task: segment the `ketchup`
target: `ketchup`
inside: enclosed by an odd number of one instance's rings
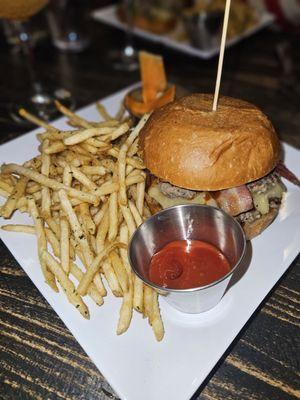
[[[197,240],[178,240],[169,243],[165,246],[151,258],[149,272],[149,279],[154,283],[162,287],[177,289],[188,289],[207,285],[225,276],[231,269],[229,262],[222,252],[215,246],[206,242]]]

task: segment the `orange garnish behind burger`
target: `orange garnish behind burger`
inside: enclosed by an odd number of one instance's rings
[[[139,58],[141,74],[142,88],[142,94],[141,99],[134,98],[130,92],[125,98],[125,105],[135,116],[141,116],[145,113],[149,112],[174,100],[175,94],[175,85],[168,85],[167,81],[162,57],[143,51],[139,53]]]

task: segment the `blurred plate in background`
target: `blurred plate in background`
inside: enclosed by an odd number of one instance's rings
[[[192,46],[187,38],[183,25],[179,23],[173,30],[163,34],[157,34],[135,27],[134,30],[134,34],[146,39],[163,44],[168,47],[170,47],[182,52],[204,59],[208,59],[217,55],[219,51],[219,46],[213,41],[211,45],[201,49]],[[274,18],[273,14],[266,12],[259,15],[258,22],[249,29],[238,35],[229,39],[227,42],[227,48],[252,35],[273,23],[275,18]],[[95,20],[99,21],[118,28],[124,30],[127,28],[125,23],[118,18],[115,5],[92,11],[92,15]]]

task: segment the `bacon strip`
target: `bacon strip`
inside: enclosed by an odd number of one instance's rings
[[[252,196],[246,185],[242,185],[237,187],[218,191],[211,192],[212,196],[215,200],[220,208],[224,211],[233,216],[235,216],[239,214],[247,211],[253,208]]]
[[[294,184],[298,186],[300,186],[300,181],[295,174],[294,174],[280,161],[275,168],[275,170],[279,175],[288,180]]]

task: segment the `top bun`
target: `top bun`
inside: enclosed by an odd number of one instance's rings
[[[213,96],[209,94],[191,94],[154,111],[140,133],[140,145],[145,164],[152,174],[163,180],[180,187],[193,190],[219,190],[238,186],[258,179],[268,174],[276,165],[279,159],[280,147],[279,140],[270,121],[256,106],[244,101],[228,97],[220,97],[217,112],[212,111]]]

